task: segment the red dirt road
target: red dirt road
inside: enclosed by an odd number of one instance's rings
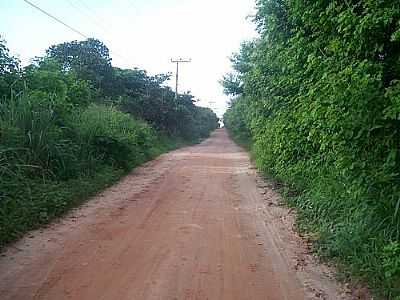
[[[5,251],[0,259],[0,299],[53,299],[106,300],[144,299],[176,300],[187,299],[205,300],[290,299],[346,299],[345,294],[337,283],[333,280],[329,269],[316,263],[308,253],[308,248],[292,230],[293,216],[288,210],[279,204],[279,198],[270,186],[259,178],[251,165],[247,154],[231,141],[224,130],[220,129],[201,144],[171,152],[137,169],[117,184],[92,199],[85,205],[71,213],[62,220],[40,231],[33,232]]]

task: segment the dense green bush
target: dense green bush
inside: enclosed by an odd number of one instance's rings
[[[65,211],[83,197],[87,196],[115,180],[123,173],[143,162],[159,152],[156,148],[159,143],[156,132],[147,125],[112,107],[93,105],[66,115],[64,120],[55,113],[57,105],[53,98],[40,100],[28,93],[23,93],[2,104],[0,108],[0,173],[1,177],[0,188],[0,246],[18,236],[26,230],[45,222]],[[93,187],[88,187],[89,183],[93,183]]]
[[[348,272],[370,283],[372,288],[391,297],[400,294],[400,279],[398,271],[388,272],[388,246],[398,242],[400,237],[400,138],[399,107],[400,83],[400,2],[387,0],[371,1],[326,1],[258,0],[255,20],[261,37],[243,45],[241,52],[233,57],[234,72],[223,80],[225,89],[236,97],[224,118],[227,127],[235,137],[242,135],[251,137],[253,152],[258,166],[264,171],[287,183],[297,193],[291,193],[290,202],[299,208],[299,224],[302,229],[314,232],[318,251],[323,255],[334,259]]]
[[[87,153],[79,155],[84,156],[92,155],[98,159],[105,161],[112,165],[128,170],[134,165],[136,165],[150,158],[152,145],[157,143],[156,134],[152,128],[142,121],[137,121],[127,114],[119,111],[112,107],[101,106],[97,105],[92,105],[78,114],[72,115],[68,121],[78,143]]]
[[[252,145],[251,137],[251,133],[247,125],[247,119],[245,115],[243,115],[247,112],[246,105],[246,99],[242,98],[237,99],[233,100],[228,111],[224,115],[224,125],[228,128],[230,133],[237,143],[246,147]]]

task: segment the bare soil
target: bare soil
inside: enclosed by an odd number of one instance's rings
[[[291,299],[350,299],[348,292],[334,280],[331,269],[318,263],[309,253],[309,247],[293,230],[294,213],[280,204],[280,199],[271,186],[260,178],[251,164],[247,153],[231,141],[224,130],[220,129],[201,144],[171,152],[137,169],[114,186],[99,194],[84,205],[48,227],[31,233],[5,251],[0,258],[0,299],[81,299],[85,300],[164,299],[174,300],[189,299],[204,300]]]

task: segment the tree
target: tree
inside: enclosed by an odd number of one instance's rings
[[[69,107],[86,107],[93,101],[92,94],[93,94],[88,81],[77,78],[76,73],[72,70],[67,71],[53,58],[43,57],[45,58],[36,58],[34,63],[24,68],[23,77],[26,88],[32,93],[38,93],[57,96],[58,101],[62,102]]]
[[[5,41],[0,38],[0,102],[4,97],[9,95],[12,87],[13,87],[20,77],[20,63],[18,59],[10,55],[9,50],[6,46]]]
[[[67,71],[72,70],[77,74],[78,78],[89,81],[99,91],[102,96],[112,96],[113,89],[113,69],[111,65],[111,59],[109,55],[109,49],[100,41],[96,39],[90,38],[83,41],[76,41],[68,42],[52,46],[46,51],[48,57],[54,59],[60,63],[63,69]]]

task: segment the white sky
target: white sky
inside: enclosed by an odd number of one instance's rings
[[[112,65],[124,68],[138,67],[147,70],[150,74],[175,72],[175,66],[170,62],[170,58],[192,58],[192,63],[180,65],[180,92],[189,90],[200,100],[199,105],[211,107],[221,116],[226,108],[227,97],[223,95],[222,88],[218,82],[230,69],[229,56],[238,50],[242,41],[250,39],[256,36],[253,23],[245,17],[254,14],[255,0],[50,0],[30,0],[30,1],[86,35],[102,40],[111,51]],[[41,56],[50,45],[83,38],[30,6],[22,0],[0,0],[0,35],[6,39],[8,48],[25,63],[35,56]],[[169,84],[173,87],[175,83],[174,76]]]

